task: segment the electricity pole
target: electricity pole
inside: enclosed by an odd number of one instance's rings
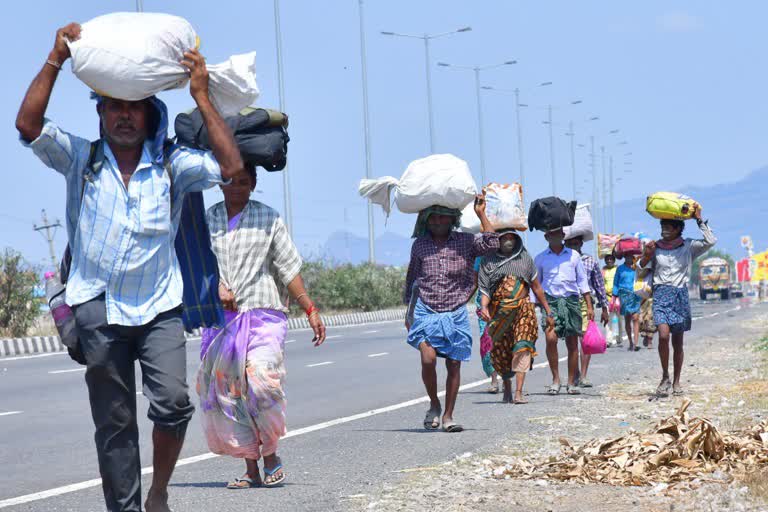
[[[62,227],[58,219],[53,225],[49,221],[45,210],[41,211],[43,225],[39,226],[37,225],[33,225],[34,230],[41,233],[48,243],[52,267],[54,272],[58,277],[58,264],[54,244],[54,239],[57,228]]]

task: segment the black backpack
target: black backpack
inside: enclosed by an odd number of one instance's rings
[[[225,118],[225,123],[229,126],[233,133],[243,159],[246,163],[262,167],[270,172],[284,169],[287,162],[288,143],[290,139],[287,132],[288,116],[280,112],[265,109],[249,107],[243,110],[237,115]],[[188,113],[179,114],[176,118],[174,123],[177,144],[207,151],[212,149],[205,124],[199,111],[196,109]]]
[[[563,200],[557,197],[547,197],[535,200],[530,204],[528,219],[528,226],[532,230],[548,231],[572,225],[574,221],[577,202],[573,201],[567,203]]]

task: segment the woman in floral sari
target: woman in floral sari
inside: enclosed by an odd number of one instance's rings
[[[317,347],[325,341],[325,329],[317,309],[306,293],[300,271],[302,262],[282,220],[274,209],[249,198],[256,185],[255,167],[249,167],[228,185],[221,187],[226,200],[208,209],[207,221],[211,234],[212,246],[218,260],[221,286],[219,292],[225,309],[226,325],[223,329],[205,329],[202,336],[201,353],[202,361],[197,381],[203,425],[210,450],[215,453],[245,459],[247,472],[227,485],[232,489],[279,485],[285,478],[282,462],[277,455],[278,440],[286,433],[285,419],[286,403],[283,385],[285,377],[284,352],[289,295],[305,311],[314,334],[314,342]],[[260,477],[258,460],[263,456],[265,480]]]
[[[547,312],[547,329],[554,329],[554,321],[550,314],[550,308],[538,279],[535,264],[523,245],[522,239],[513,230],[501,231],[500,248],[496,254],[484,257],[481,263],[478,281],[481,298],[481,315],[488,323],[486,331],[493,343],[491,358],[493,366],[502,378],[504,389],[503,399],[504,403],[527,404],[523,394],[525,375],[530,369],[535,355],[535,344],[538,334],[538,326],[534,306],[529,297],[532,289],[541,307]],[[516,377],[516,389],[513,397],[511,387],[511,378],[514,373]]]

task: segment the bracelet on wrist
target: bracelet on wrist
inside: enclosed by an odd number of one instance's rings
[[[49,65],[55,68],[60,71],[62,67],[62,64],[57,61],[51,59],[47,59],[46,61],[46,65]]]
[[[305,312],[308,318],[312,316],[314,314],[319,314],[319,310],[313,303],[310,308],[308,308]]]

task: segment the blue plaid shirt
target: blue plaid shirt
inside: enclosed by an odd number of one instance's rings
[[[45,165],[65,176],[67,190],[66,211],[67,230],[72,254],[72,264],[67,285],[67,303],[71,306],[81,304],[105,293],[108,323],[131,326],[145,325],[161,313],[182,305],[183,283],[173,242],[179,226],[184,195],[189,192],[197,192],[222,183],[220,168],[211,153],[177,146],[170,147],[168,158],[173,179],[173,201],[170,197],[171,182],[163,164],[163,148],[167,124],[167,113],[162,102],[155,101],[162,114],[160,127],[154,137],[145,142],[141,158],[126,190],[114,156],[105,142],[102,168],[85,187],[82,200],[80,196],[90,152],[90,141],[64,132],[46,118],[42,134],[28,145]]]

